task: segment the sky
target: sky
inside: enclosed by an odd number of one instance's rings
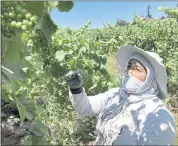
[[[178,2],[74,2],[74,7],[68,12],[59,12],[57,8],[53,9],[50,15],[56,24],[61,26],[62,27],[69,27],[73,29],[79,29],[84,26],[87,22],[87,21],[91,20],[91,24],[89,28],[99,28],[104,27],[103,22],[104,24],[109,23],[115,26],[117,19],[124,20],[130,22],[133,20],[133,15],[134,11],[137,15],[142,15],[142,14],[146,15],[146,9],[149,4],[151,7],[150,11],[153,18],[160,18],[160,17],[165,15],[164,13],[157,10],[158,6],[166,6],[171,8],[175,7],[178,3]]]

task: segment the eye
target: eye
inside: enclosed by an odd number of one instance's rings
[[[141,69],[137,67],[136,66],[136,70],[140,72],[141,72]]]

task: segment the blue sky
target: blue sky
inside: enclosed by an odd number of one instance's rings
[[[72,10],[68,12],[60,12],[56,9],[52,9],[51,16],[52,18],[56,24],[61,26],[62,27],[69,27],[73,29],[78,29],[82,27],[89,20],[91,20],[91,23],[90,28],[99,28],[103,27],[103,23],[109,23],[114,25],[119,17],[120,20],[132,21],[133,19],[133,14],[134,12],[138,15],[146,14],[146,9],[149,4],[151,7],[151,13],[154,18],[158,18],[164,15],[164,13],[157,10],[157,7],[160,6],[176,7],[177,2],[74,2],[74,6]]]

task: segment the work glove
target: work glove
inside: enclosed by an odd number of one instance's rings
[[[69,71],[65,76],[64,74],[64,79],[66,82],[70,87],[70,89],[77,89],[81,88],[83,84],[83,80],[82,77],[78,71]]]

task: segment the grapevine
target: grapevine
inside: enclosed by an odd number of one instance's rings
[[[158,11],[164,11],[167,15],[167,19],[155,19],[147,20],[135,15],[134,22],[122,27],[108,24],[103,28],[89,29],[90,20],[80,30],[73,30],[69,28],[62,28],[57,26],[50,17],[50,12],[54,7],[61,12],[70,12],[74,5],[72,1],[65,2],[53,1],[38,2],[22,1],[3,1],[1,6],[2,12],[1,18],[2,42],[2,63],[1,67],[2,79],[2,90],[1,107],[2,111],[1,118],[3,124],[1,126],[3,130],[2,139],[4,145],[17,145],[21,144],[28,145],[65,145],[69,144],[83,145],[95,139],[94,131],[96,122],[96,118],[82,118],[76,113],[69,100],[68,95],[68,88],[62,76],[71,70],[77,70],[82,74],[84,81],[84,87],[88,95],[95,95],[99,93],[107,91],[108,89],[119,85],[120,76],[118,72],[116,77],[111,76],[108,64],[108,57],[115,55],[118,48],[124,45],[134,45],[148,51],[153,51],[159,54],[164,60],[169,78],[168,88],[170,96],[174,96],[167,103],[172,104],[174,108],[178,108],[174,101],[177,101],[178,89],[177,83],[178,81],[178,47],[177,35],[178,31],[177,19],[178,17],[177,8],[169,8],[159,7]]]

